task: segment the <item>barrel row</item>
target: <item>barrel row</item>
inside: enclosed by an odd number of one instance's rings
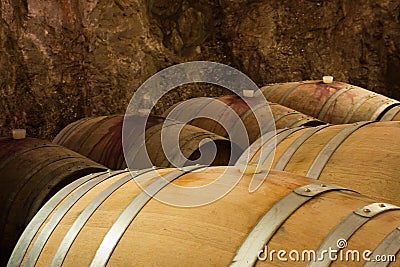
[[[277,104],[270,104],[271,110],[281,110],[274,113],[271,122],[276,124],[279,130],[276,136],[272,137],[265,143],[255,142],[250,150],[255,152],[250,162],[239,161],[239,165],[246,165],[253,164],[257,161],[268,162],[273,161],[273,168],[280,170],[285,170],[330,182],[332,178],[338,184],[345,185],[347,180],[349,188],[353,188],[370,196],[399,203],[398,194],[399,189],[393,174],[399,171],[395,167],[394,158],[398,157],[395,145],[396,141],[389,138],[398,135],[392,129],[394,124],[379,124],[380,131],[388,125],[381,133],[387,139],[387,143],[383,142],[381,137],[374,145],[367,147],[363,146],[351,139],[373,124],[377,127],[378,123],[366,122],[359,123],[352,125],[342,125],[343,128],[336,128],[326,125],[310,128],[292,128],[300,125],[313,126],[322,124],[322,122]],[[123,168],[127,166],[122,153],[121,133],[123,120],[123,116],[116,116],[88,118],[76,122],[66,127],[57,137],[55,142],[66,143],[71,142],[71,148],[83,154],[90,155],[99,162],[110,160],[115,168]],[[227,165],[231,163],[228,159],[233,149],[239,152],[240,148],[236,148],[225,138],[189,125],[183,128],[179,141],[180,148],[186,158],[194,161],[200,156],[201,146],[206,149],[208,144],[202,144],[201,140],[208,137],[216,145],[218,154],[212,165]],[[283,203],[276,207],[272,206],[271,211],[267,211],[260,221],[254,226],[253,231],[248,233],[246,240],[238,248],[232,261],[232,265],[244,266],[243,263],[255,262],[258,258],[248,251],[248,247],[254,248],[254,243],[260,248],[261,244],[269,245],[274,232],[260,242],[254,242],[255,236],[259,236],[259,227],[263,228],[261,221],[271,221],[275,213],[293,202],[288,194],[287,204],[283,199],[276,204]],[[372,114],[368,119],[373,120],[395,120],[399,112],[398,104],[390,100],[382,100],[380,105],[371,104],[370,99],[375,99],[377,95],[370,95],[353,105],[351,110],[348,110],[344,121],[351,121],[357,112]],[[161,123],[165,118],[156,117],[147,121],[146,130],[145,145],[153,165],[170,167],[171,163],[161,151]],[[251,142],[260,137],[256,117],[254,113],[258,110],[264,110],[266,106],[257,106],[252,111],[239,97],[225,96],[221,101],[226,103],[240,116],[250,137]],[[60,181],[56,180],[42,182],[36,189],[37,193],[46,187],[49,192],[45,191],[38,194],[43,198],[32,204],[32,208],[27,210],[28,218],[32,216],[48,197],[52,195],[66,184],[77,178],[76,174],[71,181],[63,177],[57,172],[50,171],[56,178],[60,177]],[[52,236],[54,224],[42,224],[44,233],[34,237],[33,250],[25,259],[29,266],[36,264],[43,247]],[[107,263],[111,258],[115,246],[108,252],[108,258],[104,256],[104,250],[108,248],[116,231],[120,225],[119,218],[105,236],[91,262],[93,267]],[[334,114],[334,110],[344,103],[340,98],[355,88],[347,87],[338,90],[330,96],[322,106],[321,111],[317,117],[326,121],[326,116]],[[392,205],[384,203],[373,203],[357,209],[353,213],[362,217],[368,217],[371,213],[362,215],[362,211],[373,210],[375,215],[370,217],[371,218],[389,210],[398,209]],[[323,240],[318,247],[319,252],[330,247],[338,236],[343,235],[340,230],[332,231]],[[388,241],[397,240],[397,227],[387,235],[376,248],[376,255],[380,251],[388,251],[385,245]],[[282,148],[282,154],[272,159],[272,151],[262,149],[270,147],[271,142],[278,142],[277,151]],[[301,200],[296,208],[286,216],[282,215],[280,223],[272,226],[273,229],[279,228],[285,220],[291,216],[294,211],[302,205]],[[304,188],[300,187],[292,192],[296,194],[303,190],[308,192],[313,191],[316,184],[311,184]],[[141,161],[141,154],[134,151],[130,158],[135,163]],[[130,137],[133,142],[141,136],[141,131],[134,129]],[[92,183],[95,187],[110,177],[118,174],[107,172],[103,180]],[[377,133],[376,129],[361,135],[359,139],[365,142],[365,138]],[[210,127],[209,121],[200,122],[191,121],[193,125]],[[14,212],[6,212],[8,211],[18,210],[18,205],[11,208],[6,207],[3,217]],[[211,130],[215,132],[219,132],[224,135],[220,126],[217,122]],[[312,160],[303,156],[311,151],[317,153]],[[292,89],[284,94],[280,100],[285,100],[296,89]],[[123,218],[132,213],[131,208],[121,212]],[[308,142],[319,145],[319,147],[303,148]],[[57,213],[57,216],[49,218],[49,220],[58,221],[63,213]],[[118,185],[122,186],[129,179],[127,175],[123,180],[119,180]],[[357,216],[355,220],[349,215],[344,221],[360,221]],[[376,152],[375,162],[371,162],[371,151]],[[25,194],[34,198],[34,194],[22,190],[21,196]],[[359,226],[345,238],[349,239],[363,224]],[[57,254],[52,262],[57,265],[59,261]],[[362,171],[352,171],[353,166],[359,167]],[[73,162],[71,166],[83,167],[78,163]],[[296,170],[289,169],[293,166],[302,165]],[[94,181],[93,176],[88,176],[87,181]],[[363,151],[351,154],[356,148]],[[348,226],[341,222],[336,228],[341,229],[340,225]],[[95,209],[99,208],[107,199],[100,203]],[[132,202],[132,207],[137,207],[137,202]],[[3,238],[13,246],[13,241]],[[62,161],[57,158],[58,164],[62,165]],[[363,107],[368,102],[371,107]],[[80,260],[73,265],[81,265]],[[140,210],[134,213],[133,220]],[[26,187],[30,187],[34,184],[28,183]],[[332,188],[325,183],[323,187]],[[287,150],[284,149],[284,144],[288,145]],[[138,169],[146,165],[139,164]],[[53,189],[52,184],[59,183]],[[121,232],[119,238],[123,236],[125,232]],[[31,171],[30,166],[24,171]],[[375,210],[383,210],[375,214]],[[11,229],[11,233],[19,233]],[[60,246],[58,250],[66,250]],[[391,149],[390,154],[384,153]],[[326,95],[321,90],[320,95]],[[363,120],[362,117],[353,120]],[[288,142],[292,137],[293,143]],[[86,220],[78,223],[85,224]],[[4,201],[7,206],[10,202]],[[146,205],[147,200],[140,209]],[[36,234],[31,228],[30,232]],[[282,130],[279,125],[284,125]],[[99,165],[99,170],[104,168]],[[331,169],[331,165],[337,167]],[[101,193],[102,197],[107,193]],[[309,266],[315,266],[311,262]],[[183,171],[179,168],[178,173]],[[38,176],[44,175],[45,171]],[[259,256],[258,250],[255,255]],[[343,150],[342,154],[337,152]],[[110,194],[115,191],[108,191]],[[320,139],[315,139],[318,135]],[[358,161],[354,159],[360,157]],[[22,174],[17,174],[18,178]],[[26,200],[31,201],[31,197]],[[272,229],[268,225],[268,230]],[[399,252],[394,250],[394,254]],[[382,167],[385,171],[381,172]],[[76,247],[80,249],[85,247]],[[47,162],[43,166],[47,166]],[[119,239],[115,243],[119,243]]]
[[[398,162],[400,155],[400,144],[397,139],[400,134],[400,122],[396,121],[388,122],[361,122],[353,124],[331,125],[324,125],[311,128],[305,128],[301,127],[277,131],[276,135],[272,134],[267,135],[253,143],[238,161],[238,165],[258,164],[278,170],[282,170],[320,180],[334,183],[357,190],[369,196],[400,205],[400,185],[399,180],[400,166]],[[272,145],[276,143],[276,148]]]
[[[165,118],[157,116],[150,116],[148,117],[136,115],[131,116],[115,115],[81,119],[67,126],[54,138],[53,143],[64,146],[108,167],[111,169],[123,169],[127,167],[124,155],[124,148],[126,153],[130,155],[131,164],[128,167],[140,169],[149,167],[149,162],[142,162],[144,156],[135,149],[141,145],[142,137],[146,151],[141,151],[150,157],[151,165],[162,167],[172,167],[162,146],[161,138],[162,126]],[[196,127],[191,125],[182,125],[178,122],[171,122],[169,128],[170,130],[174,125],[177,127],[182,127],[179,137],[179,147],[185,157],[190,160],[194,161],[200,157],[200,151],[206,152],[212,148],[211,142],[216,145],[216,151],[215,160],[209,164],[214,165],[228,165],[239,157],[243,149],[238,147],[227,139],[216,134]],[[125,148],[122,144],[122,132],[124,122],[126,126]],[[142,121],[146,120],[145,129],[139,129],[136,122]],[[207,163],[200,160],[195,163]],[[231,151],[234,151],[233,156],[231,161]],[[201,143],[203,139],[209,140]],[[172,150],[167,152],[171,154]]]
[[[388,98],[359,87],[336,81],[328,84],[321,81],[302,81],[269,85],[261,88],[262,94],[270,101],[269,105],[262,104],[251,107],[245,102],[253,102],[256,97],[245,97],[247,101],[240,97],[231,95],[215,98],[227,106],[219,109],[211,101],[193,100],[189,106],[174,114],[174,119],[183,121],[189,115],[195,116],[186,128],[193,126],[209,131],[209,139],[217,141],[219,148],[214,165],[227,164],[230,160],[226,157],[231,151],[225,149],[229,144],[228,140],[222,141],[221,137],[230,139],[229,134],[235,130],[239,123],[237,115],[243,124],[250,144],[259,138],[261,134],[277,129],[292,128],[302,126],[315,126],[325,124],[324,122],[337,124],[360,121],[389,120],[396,120],[400,115],[400,102]],[[122,125],[125,118],[121,115],[82,119],[67,126],[57,135],[53,142],[69,148],[113,169],[124,169],[127,165],[124,159],[122,143]],[[157,146],[147,142],[146,148],[152,157],[152,163],[157,166],[170,167],[165,156],[159,156],[160,146],[161,141],[156,141]],[[150,116],[146,126],[146,130],[162,122],[180,103],[176,103],[160,117]],[[191,142],[189,149],[181,148],[188,152],[188,158],[193,158],[200,153],[196,145],[191,146],[197,142]],[[248,145],[235,143],[231,142],[231,147],[238,146],[242,149],[246,149]],[[212,120],[198,115],[217,115],[217,119]],[[147,165],[135,165],[140,168],[147,167]],[[182,135],[183,139],[192,137]],[[203,131],[197,128],[198,133]],[[221,125],[223,121],[225,125]]]
[[[343,124],[362,121],[374,121],[383,119],[386,113],[390,113],[394,112],[398,114],[400,102],[382,95],[370,91],[360,87],[341,82],[335,81],[331,83],[325,83],[320,80],[312,80],[310,81],[280,83],[268,85],[261,88],[262,93],[268,101],[275,102],[319,119],[325,122],[335,124]],[[388,116],[383,120],[398,120],[400,116]],[[394,107],[396,111],[391,111]]]
[[[0,243],[1,248],[0,265],[4,266],[8,259],[14,246],[17,241],[19,236],[31,219],[45,202],[67,184],[87,174],[93,173],[97,171],[105,171],[105,167],[86,158],[77,153],[63,147],[44,140],[29,138],[19,140],[15,140],[8,138],[0,138],[0,186],[2,191],[0,195],[0,234],[1,238]]]
[[[40,210],[27,227],[18,242],[7,266],[144,266],[255,266],[292,266],[298,264],[310,266],[329,266],[332,260],[327,254],[319,261],[309,258],[280,261],[268,252],[275,250],[298,251],[300,256],[304,250],[313,250],[318,258],[324,255],[324,250],[334,249],[338,252],[358,251],[360,259],[338,262],[347,266],[376,266],[362,257],[364,251],[371,251],[370,259],[378,255],[400,256],[400,207],[382,202],[376,202],[349,189],[280,171],[274,171],[243,176],[235,187],[219,200],[200,207],[187,209],[165,204],[152,198],[160,194],[174,199],[182,197],[177,195],[174,186],[184,186],[201,187],[218,179],[223,175],[234,177],[243,175],[237,167],[213,167],[191,166],[178,169],[148,169],[135,172],[124,171],[106,172],[83,177],[63,188]],[[266,178],[257,191],[249,194],[248,187],[253,178]],[[217,182],[216,186],[223,188],[229,187],[229,179]],[[398,266],[399,260],[388,263],[384,266]],[[141,180],[146,192],[136,183]]]

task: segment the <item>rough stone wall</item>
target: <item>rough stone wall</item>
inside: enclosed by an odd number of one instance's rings
[[[227,18],[224,25],[227,38],[237,67],[249,75],[260,85],[270,82],[277,82],[298,81],[308,79],[320,79],[324,75],[333,75],[335,79],[357,85],[399,99],[400,95],[400,1],[386,0],[379,1],[369,0],[341,0],[329,1],[303,0],[293,1],[289,0],[275,1],[241,1],[237,4],[233,1],[224,1]]]
[[[129,100],[138,86],[157,71],[174,64],[194,60],[209,60],[224,63],[238,68],[247,74],[258,84],[309,79],[317,79],[326,74],[333,75],[336,79],[354,84],[400,99],[400,5],[397,0],[344,0],[326,1],[304,0],[166,0],[50,0],[46,1],[26,0],[0,0],[0,135],[8,135],[11,128],[27,127],[29,135],[51,139],[65,125],[82,117],[89,116],[123,113]],[[224,94],[226,90],[209,86],[194,85],[180,88],[176,92],[169,94],[157,105],[155,112],[160,113],[177,101],[191,97],[205,95],[214,96]]]

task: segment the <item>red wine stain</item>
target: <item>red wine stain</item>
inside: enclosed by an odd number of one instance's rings
[[[217,99],[221,101],[232,108],[238,115],[239,116],[241,116],[250,109],[250,107],[241,97],[234,95],[230,95],[226,96],[220,97]],[[248,100],[251,106],[253,103],[254,102],[252,98],[247,98],[247,102]]]
[[[313,92],[312,97],[317,100],[321,104],[318,106],[322,107],[330,98],[332,96],[337,92],[342,89],[350,85],[345,83],[337,82],[330,84],[326,84],[321,81],[314,82],[314,88]],[[352,91],[347,91],[334,100],[324,118],[321,118],[326,121],[333,121],[338,112],[340,112],[337,107],[338,101],[344,101],[339,99],[349,98],[352,106],[354,103],[354,95]],[[313,114],[319,114],[320,110],[317,110],[318,107],[314,106],[313,109]]]
[[[94,145],[88,156],[93,152],[93,149],[100,145],[101,147],[101,155],[96,155],[101,158],[99,158],[99,162],[103,164],[107,162],[108,167],[118,169],[123,164],[124,160],[122,144],[122,128],[124,117],[125,116],[121,115],[113,118],[111,118],[112,122],[107,122],[111,124],[107,132],[101,138],[98,143]],[[150,115],[146,122],[146,130],[164,121],[164,117]],[[142,133],[141,131],[136,131],[133,129],[133,134],[129,137],[134,140],[139,137]],[[114,159],[111,163],[110,159]]]

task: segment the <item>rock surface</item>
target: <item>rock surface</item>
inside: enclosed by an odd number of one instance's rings
[[[285,0],[283,1],[242,1],[239,6],[232,8],[230,3],[226,4],[228,11],[225,27],[233,56],[239,68],[250,75],[257,83],[297,81],[308,79],[320,79],[324,75],[333,75],[335,79],[357,85],[399,99],[400,95],[400,62],[399,58],[400,38],[400,6],[398,1],[387,0],[379,1],[319,1],[303,0],[295,1]]]
[[[85,116],[90,116],[123,113],[135,90],[148,78],[159,70],[177,63],[195,60],[208,60],[227,64],[237,68],[247,74],[260,86],[273,82],[281,82],[320,78],[324,75],[333,75],[335,79],[354,84],[400,100],[400,6],[397,0],[367,1],[263,0],[176,0],[103,0],[72,1],[0,0],[0,135],[9,135],[11,128],[26,127],[30,136],[52,138],[67,124]],[[227,90],[205,85],[183,86],[164,97],[153,111],[160,114],[175,102],[195,96],[214,96],[226,94]]]

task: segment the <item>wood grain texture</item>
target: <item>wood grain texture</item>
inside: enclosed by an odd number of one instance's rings
[[[271,171],[262,185],[256,192],[249,193],[248,188],[251,176],[244,176],[229,193],[215,202],[196,208],[183,208],[171,206],[153,199],[149,201],[129,226],[114,250],[108,262],[109,266],[228,266],[237,249],[260,218],[278,201],[298,187],[314,182],[314,180],[285,172]],[[374,201],[354,192],[344,191],[331,191],[311,199],[292,214],[279,229],[268,244],[270,249],[299,249],[317,249],[320,243],[334,227],[355,210]],[[86,223],[66,256],[63,266],[88,266],[105,234],[119,215],[141,190],[132,179],[109,196]],[[60,222],[46,244],[39,258],[37,266],[48,266],[61,241],[71,225],[92,199],[108,186],[126,174],[121,174],[104,181],[92,189],[77,202]],[[348,249],[372,249],[388,234],[400,224],[400,211],[388,211],[373,218],[358,230],[349,240]],[[205,185],[215,180],[225,171],[230,175],[236,176],[242,174],[234,167],[213,167],[186,174],[172,183],[176,185],[189,187]],[[304,266],[305,262],[280,262],[275,259],[274,261],[257,262],[257,266]],[[346,262],[345,266],[360,266],[360,262]],[[165,174],[174,169],[162,169],[158,173]],[[172,189],[173,197],[180,198],[179,194]],[[148,183],[154,180],[154,176],[149,176]]]
[[[178,124],[174,124],[164,127],[165,131],[168,133],[170,127],[179,126],[177,127],[183,126],[179,134],[179,147],[175,148],[180,150],[183,156],[187,159],[192,161],[199,160],[198,164],[207,164],[207,162],[201,162],[201,155],[205,160],[210,155],[212,148],[211,143],[213,142],[216,147],[216,154],[214,160],[212,160],[211,165],[216,166],[221,166],[228,165],[230,161],[232,148],[230,147],[234,145],[236,153],[232,153],[233,157],[231,163],[236,161],[242,150],[232,142],[225,138],[203,129],[190,125],[183,125],[179,123]],[[164,167],[171,167],[173,166],[166,155],[167,153],[163,149],[161,136],[163,125],[160,124],[150,128],[146,132],[146,145],[149,157],[155,166]],[[169,156],[174,155],[174,151],[167,151]],[[208,139],[208,141],[201,143],[203,139]],[[199,152],[203,149],[204,155]],[[168,138],[173,138],[173,136]]]
[[[326,84],[319,80],[310,81],[294,82],[275,84],[260,88],[268,101],[275,102],[319,119],[325,122],[335,124],[351,123],[360,121],[379,120],[382,115],[390,108],[399,103],[398,101],[362,88],[345,83],[335,81],[330,84]]]
[[[196,105],[184,107],[182,110],[175,113],[174,118],[179,120],[180,116],[184,116],[188,113],[196,115],[216,114],[216,120],[205,118],[196,118],[189,122],[192,125],[217,134],[224,137],[229,138],[229,134],[237,125],[237,117],[229,113],[231,108],[242,121],[249,138],[249,143],[253,143],[256,139],[260,137],[260,124],[263,123],[268,132],[272,130],[274,126],[272,120],[274,120],[276,130],[280,129],[304,126],[315,126],[324,124],[324,122],[287,107],[274,103],[270,103],[267,105],[256,104],[256,98],[245,98],[252,105],[252,109],[241,97],[230,95],[221,97],[215,98],[225,104],[225,109],[215,105],[205,105],[198,106]],[[176,103],[162,115],[166,118],[176,106],[177,107],[180,103]],[[220,125],[222,121],[226,122],[225,128]],[[260,122],[257,120],[256,115],[259,117]],[[215,110],[210,110],[213,106]]]
[[[400,157],[400,144],[397,139],[400,133],[400,122],[392,122],[375,122],[362,127],[357,130],[344,140],[332,154],[323,169],[319,177],[320,180],[336,184],[355,189],[368,196],[397,204],[400,204],[400,185],[398,175],[400,171],[400,166],[397,161]],[[301,175],[306,175],[314,161],[329,141],[343,129],[351,125],[332,125],[320,130],[312,135],[303,143],[298,148],[292,156],[283,170]],[[300,136],[311,129],[301,129],[290,135],[277,145],[276,150],[265,160],[266,164],[273,158],[273,163],[272,168],[275,168],[277,163],[281,157]],[[251,151],[256,151],[250,162],[256,162],[262,149],[253,147]]]
[[[124,115],[115,115],[111,116],[105,116],[86,118],[79,120],[68,125],[62,130],[58,134],[54,139],[53,143],[64,146],[106,166],[111,169],[122,169],[126,167],[126,165],[123,153],[122,140],[122,128],[124,120]],[[150,116],[146,125],[147,128],[151,127],[163,121],[163,117],[154,116]],[[141,133],[139,131],[135,133],[133,128],[131,138],[136,140]]]
[[[7,138],[0,138],[0,185],[2,192],[0,195],[0,203],[1,215],[0,219],[1,247],[2,248],[0,265],[4,265],[24,228],[44,203],[60,189],[69,183],[87,174],[107,169],[105,167],[92,161],[77,153],[63,147],[44,140],[29,138],[19,140],[15,140]]]

